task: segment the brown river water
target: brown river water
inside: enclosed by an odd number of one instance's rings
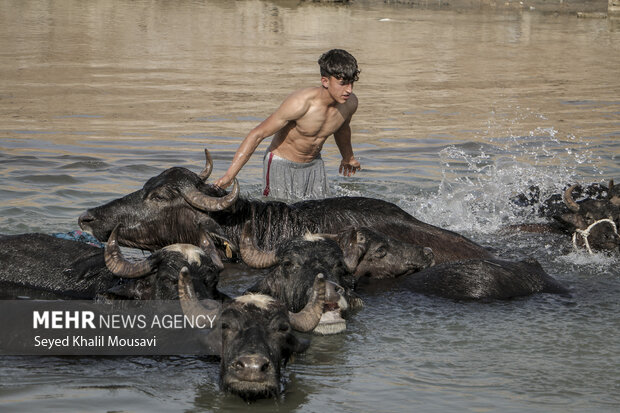
[[[567,236],[505,233],[503,226],[541,220],[510,202],[511,197],[535,184],[548,196],[572,182],[586,183],[620,179],[620,24],[612,19],[581,19],[572,14],[525,9],[463,8],[397,5],[376,1],[360,1],[345,5],[290,1],[42,1],[0,0],[0,233],[61,232],[77,229],[77,218],[84,210],[140,188],[147,179],[174,165],[200,171],[204,161],[203,148],[208,147],[215,159],[214,177],[223,174],[242,138],[294,89],[319,84],[318,55],[336,46],[355,54],[362,71],[354,90],[361,104],[352,122],[353,148],[364,169],[352,178],[338,177],[339,151],[330,139],[322,152],[335,194],[376,197],[392,201],[419,219],[466,235],[506,258],[536,257],[548,272],[571,288],[571,297],[541,295],[506,302],[464,303],[417,295],[397,289],[365,294],[365,308],[353,317],[345,334],[313,338],[310,349],[287,366],[282,398],[249,404],[218,389],[218,364],[196,357],[0,357],[0,412],[68,411],[332,411],[611,412],[620,410],[620,274],[617,257],[573,251]],[[262,158],[267,139],[239,175],[243,196],[260,197]],[[248,278],[232,269],[223,283],[232,291],[242,291]]]

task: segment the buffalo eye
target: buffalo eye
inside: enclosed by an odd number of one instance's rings
[[[221,324],[221,328],[222,330],[226,330],[230,329],[230,324],[226,322],[222,322]]]
[[[287,260],[282,263],[282,266],[284,270],[284,276],[287,277],[295,270],[297,266],[293,261]]]
[[[155,191],[153,192],[152,192],[147,195],[147,199],[153,201],[163,201],[167,200],[167,198],[164,193],[163,193],[159,191]]]
[[[385,247],[380,247],[376,249],[374,253],[375,257],[379,258],[383,258],[387,253]]]
[[[287,332],[290,330],[290,326],[288,323],[284,322],[283,322],[278,325],[278,331],[283,332]]]

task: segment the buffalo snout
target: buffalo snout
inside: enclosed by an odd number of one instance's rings
[[[238,379],[249,382],[264,382],[268,380],[268,375],[273,373],[273,367],[268,358],[259,354],[250,354],[237,357],[232,364],[233,370]]]
[[[96,219],[87,211],[85,212],[79,216],[78,221],[78,225],[79,225],[81,229],[86,231],[90,230],[90,224]]]

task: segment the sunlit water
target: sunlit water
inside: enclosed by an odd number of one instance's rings
[[[541,220],[531,211],[516,208],[509,198],[535,184],[548,196],[572,182],[589,183],[620,177],[620,31],[614,21],[530,12],[442,11],[383,6],[381,2],[360,2],[347,6],[251,1],[226,2],[80,1],[28,2],[0,0],[0,233],[74,231],[80,212],[139,188],[148,178],[173,165],[201,171],[204,146],[214,155],[216,177],[225,171],[242,137],[296,88],[318,84],[317,56],[333,47],[344,47],[356,56],[363,71],[355,89],[361,104],[352,122],[354,149],[364,169],[353,178],[336,177],[340,157],[332,140],[322,151],[336,195],[364,195],[393,201],[421,220],[464,234],[507,258],[533,257],[573,291],[571,298],[542,295],[504,302],[465,303],[417,295],[395,289],[363,293],[367,306],[352,319],[345,335],[314,338],[308,353],[297,357],[286,369],[286,390],[281,400],[263,400],[251,406],[254,411],[617,411],[620,406],[620,278],[618,258],[573,251],[568,237],[504,232],[504,226]],[[0,411],[244,411],[249,407],[239,399],[219,392],[217,363],[192,357],[46,358],[0,358]],[[259,196],[262,165],[257,153],[239,175],[244,196]],[[231,270],[223,282],[230,291],[240,291],[249,281]]]

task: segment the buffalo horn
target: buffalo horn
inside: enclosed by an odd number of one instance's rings
[[[566,190],[563,197],[564,202],[569,209],[574,212],[579,212],[580,208],[578,204],[574,201],[572,194],[573,190],[577,187],[577,184],[573,184],[573,185],[566,189]]]
[[[181,307],[185,316],[196,318],[200,316],[203,316],[210,320],[214,319],[220,311],[219,304],[210,309],[201,304],[196,297],[192,282],[190,276],[189,271],[187,267],[183,267],[179,272],[178,285],[178,293]]]
[[[203,170],[199,175],[200,179],[204,182],[207,180],[211,173],[213,168],[213,164],[211,156],[208,150],[208,149],[205,148],[204,152],[205,152],[206,161],[205,166]]]
[[[254,244],[249,220],[244,226],[240,241],[240,254],[243,261],[249,266],[253,268],[267,268],[277,264],[277,258],[274,250],[269,252],[258,249]]]
[[[155,264],[155,259],[153,255],[147,259],[137,262],[131,262],[124,258],[120,250],[117,238],[120,225],[117,225],[112,232],[105,246],[104,257],[106,266],[110,272],[117,276],[125,278],[137,278],[151,273]]]
[[[233,187],[230,193],[222,197],[213,197],[205,194],[195,188],[184,193],[183,194],[184,199],[191,205],[196,208],[205,212],[220,211],[225,210],[235,203],[238,198],[240,191],[237,179],[235,178]]]
[[[318,325],[322,315],[325,302],[326,288],[326,283],[324,275],[321,273],[316,276],[314,281],[312,297],[306,305],[300,312],[296,313],[289,312],[289,319],[293,328],[298,331],[305,332],[311,331]]]

